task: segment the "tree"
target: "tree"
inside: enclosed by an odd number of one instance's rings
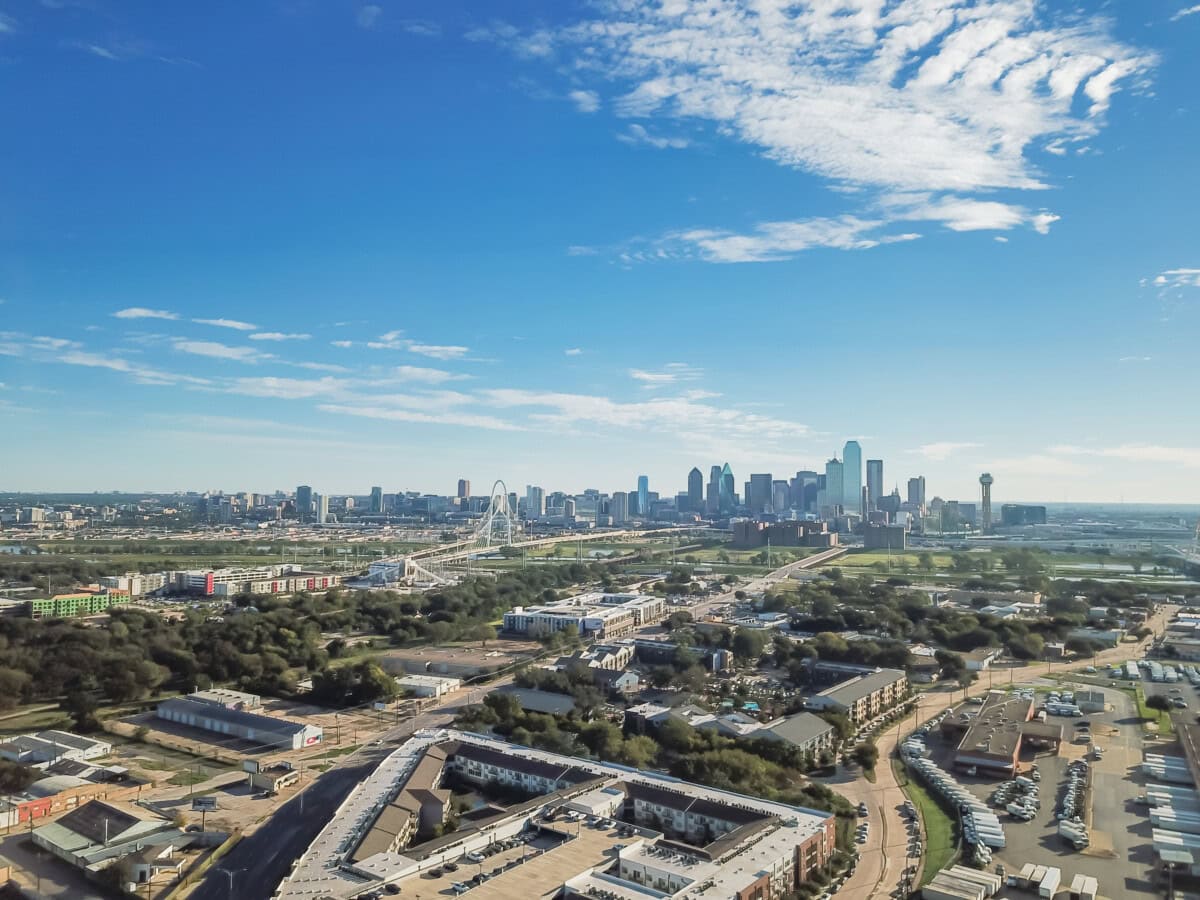
[[[934,560],[931,553],[923,551],[918,556],[918,565],[921,570],[926,573],[931,573],[934,568]]]
[[[855,747],[851,755],[852,759],[866,771],[873,771],[879,758],[879,751],[877,746],[871,742],[865,742]]]
[[[647,769],[654,763],[660,747],[649,737],[638,735],[627,738],[621,748],[619,759],[622,763],[640,769]]]
[[[732,650],[735,656],[743,661],[754,662],[761,658],[767,639],[766,635],[762,630],[739,627],[734,634],[732,644]]]
[[[1145,706],[1150,709],[1161,711],[1169,711],[1172,707],[1170,700],[1164,695],[1155,694],[1150,696],[1145,699]]]

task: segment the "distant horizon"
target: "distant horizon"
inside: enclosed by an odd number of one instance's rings
[[[116,488],[100,490],[20,490],[0,488],[0,497],[83,497],[120,495],[124,496],[171,497],[217,493],[234,495],[242,492],[269,495],[279,492],[294,496],[296,486],[266,490],[257,490],[244,488],[200,490],[194,489],[162,490],[133,490]],[[992,497],[993,512],[1005,504],[1045,506],[1048,513],[1080,508],[1100,509],[1113,508],[1128,512],[1142,509],[1158,512],[1180,511],[1187,513],[1200,514],[1200,503],[1165,502],[1126,500],[1069,501],[1020,500]],[[310,485],[315,493],[336,497],[366,498],[370,496],[370,486],[363,490],[319,490],[316,485]],[[414,489],[393,489],[383,486],[385,494],[416,492],[423,496],[454,497],[454,489],[443,492]],[[928,493],[928,501],[938,497],[947,501],[970,502],[980,503],[980,497],[944,496],[940,494]],[[506,484],[510,492],[524,496],[524,482],[518,489]],[[578,496],[591,487],[577,490],[562,490],[569,496]],[[661,499],[674,499],[683,489],[660,495]],[[473,490],[470,497],[488,497],[488,491]],[[538,484],[549,493],[560,490],[550,485]],[[611,495],[613,491],[594,488],[604,494]]]

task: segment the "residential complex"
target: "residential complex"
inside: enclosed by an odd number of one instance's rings
[[[503,629],[509,633],[542,636],[574,627],[581,636],[591,636],[602,639],[619,637],[646,625],[659,623],[667,614],[666,601],[659,597],[634,594],[588,593],[543,606],[533,607],[517,607],[503,616]]]
[[[127,602],[130,598],[129,592],[116,589],[97,587],[84,591],[55,595],[49,598],[37,598],[25,601],[25,612],[32,618],[65,618],[105,613],[113,604]]]
[[[908,680],[904,671],[895,669],[878,669],[872,672],[860,675],[808,697],[805,704],[811,710],[830,710],[844,714],[855,724],[866,722],[895,705],[908,696]]]
[[[397,885],[401,893],[444,894],[468,874],[444,875],[442,864],[462,858],[471,871],[489,854],[508,849],[495,870],[468,883],[454,890],[483,900],[556,894],[568,898],[715,900],[769,900],[794,890],[830,859],[835,847],[835,819],[828,813],[735,794],[621,766],[563,756],[451,730],[418,732],[357,787],[279,887],[279,900],[321,897],[349,898],[386,885]],[[492,799],[464,815],[457,828],[443,833],[452,793],[480,792]]]

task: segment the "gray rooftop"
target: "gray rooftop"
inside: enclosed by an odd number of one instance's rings
[[[798,745],[806,744],[826,733],[834,730],[833,726],[818,716],[807,712],[800,712],[785,719],[766,730],[782,740]]]
[[[158,708],[246,727],[258,731],[286,735],[290,736],[305,730],[306,724],[281,718],[252,713],[185,698],[176,698],[160,702]]]
[[[885,668],[829,688],[820,692],[819,696],[827,697],[843,705],[849,705],[862,699],[892,683],[905,678],[905,674],[902,670]]]

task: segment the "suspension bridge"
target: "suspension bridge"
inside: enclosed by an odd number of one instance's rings
[[[509,500],[509,494],[503,480],[497,480],[493,485],[487,510],[470,535],[464,539],[374,561],[369,566],[368,579],[377,584],[417,583],[422,582],[436,585],[453,583],[458,573],[447,570],[481,555],[491,554],[503,548],[523,551],[557,545],[602,541],[610,542],[680,532],[679,528],[672,526],[657,529],[584,531],[529,538],[525,538],[523,526]]]

